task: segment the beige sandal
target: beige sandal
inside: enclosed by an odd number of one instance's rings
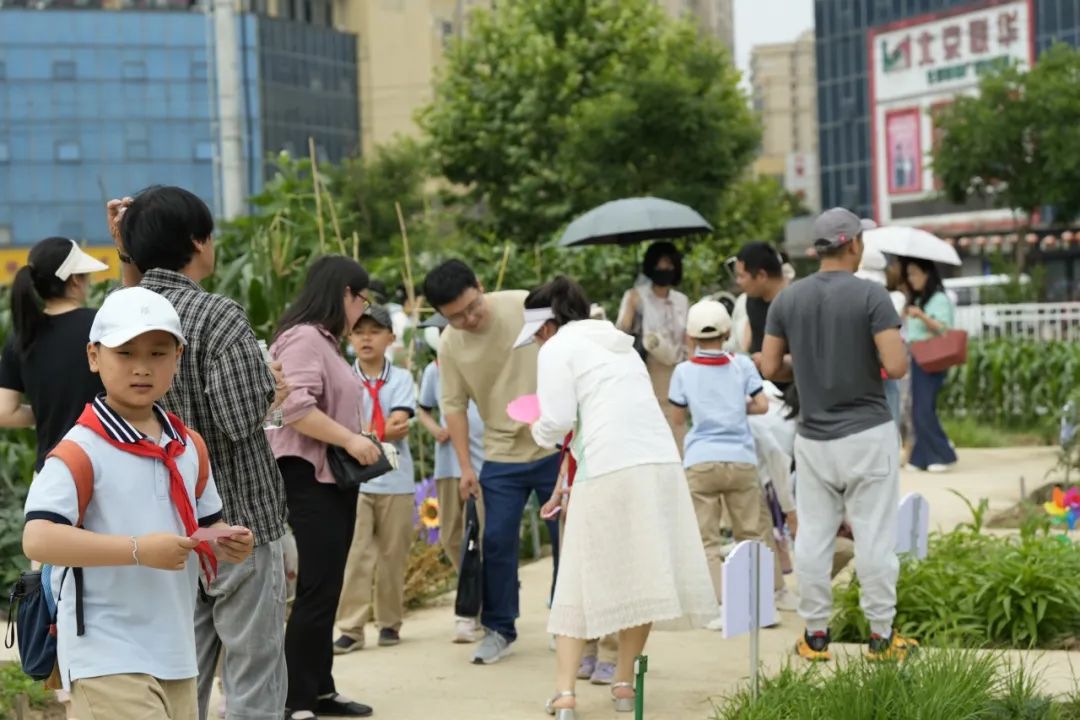
[[[615,695],[615,691],[619,689],[626,689],[635,690],[632,682],[616,682],[611,687],[612,697],[616,712],[626,713],[635,711],[636,700],[636,696],[626,697],[619,697]]]
[[[555,716],[557,720],[576,720],[576,708],[555,708],[554,703],[564,698],[576,698],[576,693],[573,691],[563,691],[558,693],[548,700],[545,707],[547,714]]]

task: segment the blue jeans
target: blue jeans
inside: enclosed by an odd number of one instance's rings
[[[547,502],[553,492],[559,469],[559,455],[555,454],[541,460],[528,463],[505,463],[485,460],[479,478],[483,494],[485,513],[482,545],[483,563],[483,600],[481,623],[485,628],[498,632],[512,643],[517,637],[515,622],[519,614],[518,558],[520,546],[520,530],[524,509],[530,494],[535,490],[541,504]],[[552,540],[554,557],[558,559],[558,522],[548,520],[547,524]]]
[[[913,359],[910,365],[912,404],[912,421],[914,428],[915,440],[910,459],[911,464],[923,470],[933,464],[951,465],[957,461],[957,457],[951,446],[938,418],[936,408],[937,398],[943,386],[946,376],[946,372],[928,373],[921,369]]]
[[[902,410],[901,403],[901,398],[900,381],[892,379],[884,379],[884,387],[886,399],[892,417],[898,428],[901,426],[901,414]]]

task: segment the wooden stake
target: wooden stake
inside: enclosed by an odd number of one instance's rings
[[[415,305],[414,286],[411,263],[411,252],[405,223],[402,210],[399,202],[395,200],[395,207],[399,223],[403,243],[405,267],[406,294],[411,304]]]
[[[358,232],[354,230],[353,233],[353,247],[352,256],[355,261],[359,262],[359,237]]]
[[[501,262],[496,284],[495,289],[496,293],[501,290],[511,251],[511,246],[509,242],[507,242],[504,247],[503,257]]]
[[[314,140],[310,135],[308,139],[309,151],[309,156],[311,165],[313,189],[315,196],[317,226],[319,235],[320,254],[325,254],[325,234],[324,223],[322,214],[320,184],[318,178],[318,168]]]

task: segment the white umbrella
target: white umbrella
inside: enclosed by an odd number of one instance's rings
[[[947,265],[960,266],[961,261],[957,252],[951,245],[929,232],[914,227],[898,226],[888,226],[865,231],[863,236],[867,248],[893,255],[927,260]]]

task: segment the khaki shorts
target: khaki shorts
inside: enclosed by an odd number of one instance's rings
[[[196,678],[180,680],[160,680],[152,676],[143,674],[118,674],[77,680],[73,683],[71,692],[73,715],[80,720],[198,720]]]

